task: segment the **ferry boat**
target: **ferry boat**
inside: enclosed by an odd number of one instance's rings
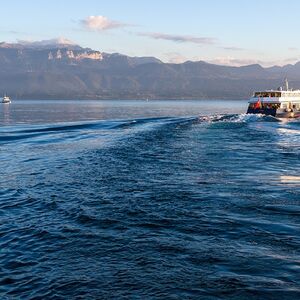
[[[289,80],[285,79],[285,90],[281,87],[276,90],[270,90],[260,91],[254,92],[253,96],[250,98],[248,107],[247,114],[261,114],[268,115],[280,118],[300,118],[300,90],[295,90],[289,89],[288,81]]]
[[[9,96],[4,95],[1,102],[4,103],[11,103],[11,100]]]

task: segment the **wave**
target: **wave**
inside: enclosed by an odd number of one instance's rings
[[[191,125],[200,123],[205,124],[219,124],[211,126],[214,128],[239,128],[251,123],[260,123],[265,122],[269,123],[278,122],[283,123],[278,119],[271,116],[267,116],[259,114],[226,114],[224,115],[201,116],[197,117],[163,117],[147,118],[123,120],[108,120],[88,122],[67,123],[24,126],[19,125],[1,128],[0,133],[0,144],[5,144],[20,141],[39,142],[61,141],[71,139],[84,139],[89,137],[100,137],[102,133],[107,136],[122,130],[124,134],[131,130],[147,131],[158,127]],[[297,119],[292,121],[287,121],[287,126],[293,127],[298,130],[300,123]]]
[[[265,122],[280,122],[280,119],[276,118],[272,116],[268,116],[261,114],[228,114],[226,115],[217,115],[209,116],[199,117],[199,120],[205,122],[223,122],[242,123]]]

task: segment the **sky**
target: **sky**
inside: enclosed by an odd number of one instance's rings
[[[116,52],[131,56],[154,56],[165,62],[180,63],[188,60],[197,61],[202,60],[212,63],[237,66],[258,63],[264,66],[283,65],[300,61],[300,1],[296,0],[281,1],[277,0],[167,0],[69,0],[10,0],[1,2],[0,41],[10,42],[46,40],[61,37],[68,39],[81,46],[109,53]]]

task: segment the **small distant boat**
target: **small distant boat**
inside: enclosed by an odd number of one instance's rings
[[[4,95],[1,102],[4,103],[11,103],[11,100],[9,96]]]
[[[269,115],[280,118],[300,118],[300,90],[295,90],[289,89],[287,78],[285,81],[285,90],[281,87],[276,90],[267,90],[254,93],[252,97],[249,101],[249,104],[247,112],[249,114],[260,114]]]

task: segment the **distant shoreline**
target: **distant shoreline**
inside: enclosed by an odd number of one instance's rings
[[[132,100],[137,101],[146,101],[144,102],[151,101],[187,101],[191,100],[198,101],[227,101],[225,100],[232,101],[244,101],[248,100],[249,97],[241,98],[243,97],[237,98],[184,98],[165,98],[161,97],[144,99],[145,98],[120,98],[116,97],[110,98],[98,98],[70,97],[17,97],[11,96],[12,101],[13,100],[28,100],[45,101],[49,100],[62,101],[66,100],[91,101],[89,100],[96,101],[115,101],[113,100],[122,101],[128,101]]]

